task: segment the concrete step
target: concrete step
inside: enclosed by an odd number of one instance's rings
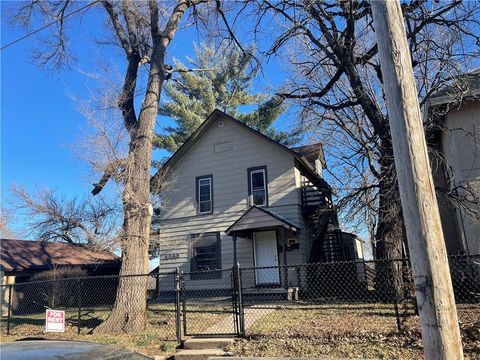
[[[174,360],[205,360],[211,357],[218,357],[231,356],[231,354],[224,351],[220,349],[199,349],[193,350],[185,349],[178,352],[174,354]]]
[[[233,344],[234,340],[231,338],[192,338],[185,341],[183,345],[184,349],[196,350],[201,349],[223,349],[229,345]]]

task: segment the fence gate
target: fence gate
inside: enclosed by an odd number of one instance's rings
[[[183,321],[183,334],[186,336],[207,337],[236,336],[243,334],[243,311],[241,301],[241,281],[238,275],[238,267],[236,268],[221,270],[211,270],[199,272],[182,273],[180,277],[180,294],[181,310]]]

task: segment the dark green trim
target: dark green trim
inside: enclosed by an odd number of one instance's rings
[[[247,169],[248,193],[248,202],[250,206],[265,207],[269,207],[268,184],[268,178],[267,167],[268,166],[264,165],[263,166],[251,167]],[[265,205],[257,205],[253,204],[253,199],[251,199],[252,191],[251,177],[251,173],[257,170],[263,170],[265,176],[264,180],[265,184]]]
[[[196,189],[196,193],[197,213],[199,215],[206,215],[213,214],[214,205],[214,201],[213,180],[213,174],[209,174],[211,175],[205,175],[196,177],[196,181],[195,183]],[[199,181],[204,179],[210,179],[210,183],[211,201],[211,210],[208,212],[200,212],[200,201],[199,196],[200,198],[199,189]]]

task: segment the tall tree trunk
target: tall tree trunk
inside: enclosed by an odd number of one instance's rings
[[[376,267],[377,280],[376,281],[377,292],[383,301],[401,300],[403,291],[403,266],[401,261],[392,261],[395,259],[401,259],[404,255],[402,250],[405,237],[403,218],[402,211],[393,155],[393,151],[390,141],[384,141],[382,145],[384,146],[383,156],[381,160],[381,178],[379,182],[379,205],[378,224],[376,234],[375,259],[379,260]]]
[[[148,138],[139,134],[131,143],[130,152],[132,157],[131,168],[131,174],[125,186],[123,195],[124,207],[124,219],[123,228],[125,232],[122,248],[122,263],[120,275],[128,275],[119,279],[116,296],[116,300],[111,314],[107,320],[97,328],[96,332],[104,333],[123,332],[132,332],[145,329],[147,321],[146,306],[147,276],[127,276],[134,274],[148,274],[148,244],[150,231],[151,217],[148,207],[149,201],[149,187],[151,151],[151,142],[144,141]]]
[[[157,114],[161,89],[164,79],[163,71],[164,49],[160,46],[156,46],[153,50],[146,93],[137,122],[131,134],[129,150],[129,159],[123,196],[124,208],[124,236],[122,248],[122,263],[120,275],[148,274],[148,252],[152,213],[150,199],[150,188],[152,145],[155,121]],[[120,278],[117,290],[116,299],[112,312],[108,319],[96,329],[96,332],[103,333],[123,332],[132,333],[145,329],[147,322],[147,276],[127,276]]]

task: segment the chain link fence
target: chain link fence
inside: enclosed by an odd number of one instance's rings
[[[165,340],[176,341],[176,308],[177,304],[174,291],[175,273],[166,273],[131,276],[98,276],[19,283],[2,287],[2,322],[1,327],[4,334],[34,336],[43,334],[45,330],[45,314],[47,309],[65,310],[65,332],[71,334],[91,334],[111,313],[116,298],[119,281],[125,282],[127,287],[134,289],[146,288],[148,300],[147,307],[147,323],[146,334]]]
[[[353,335],[368,331],[384,331],[404,330],[408,321],[412,320],[417,323],[414,327],[419,328],[412,269],[410,262],[406,259],[307,264],[262,268],[241,268],[244,331],[245,335],[273,335],[287,328],[294,333],[301,333],[303,328],[339,335]],[[450,256],[449,261],[455,297],[461,323],[471,323],[477,319],[480,312],[480,255],[474,256]],[[313,326],[304,326],[309,322]]]
[[[288,331],[297,335],[303,332],[320,332],[327,334],[347,336],[367,330],[380,332],[401,330],[411,318],[418,322],[411,265],[407,259],[307,264],[271,267],[241,268],[215,270],[191,273],[161,273],[133,276],[98,276],[30,282],[2,286],[2,316],[1,329],[3,334],[31,336],[42,335],[45,330],[45,309],[65,310],[66,332],[73,334],[90,334],[111,314],[117,293],[119,281],[130,283],[133,290],[147,288],[147,327],[144,333],[154,338],[178,342],[185,336],[252,335],[273,336],[280,331]],[[480,256],[449,256],[453,286],[461,324],[470,323],[480,314]]]

